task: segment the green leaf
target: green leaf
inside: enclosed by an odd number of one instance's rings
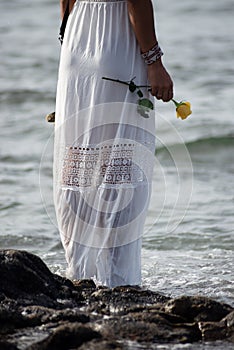
[[[148,108],[140,105],[137,106],[137,111],[141,116],[145,118],[149,118],[149,113],[148,115],[149,110]]]
[[[154,109],[154,105],[153,104],[150,100],[146,98],[141,98],[143,99],[139,99],[138,102],[139,105],[152,110]]]

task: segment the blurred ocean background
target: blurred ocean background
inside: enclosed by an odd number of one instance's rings
[[[142,255],[144,286],[171,296],[200,294],[234,305],[234,129],[234,2],[230,0],[184,0],[178,1],[170,0],[154,1],[158,38],[165,53],[164,61],[174,80],[175,88],[175,98],[189,100],[192,104],[193,115],[184,121],[176,119],[173,103],[157,102],[157,132],[158,140],[152,199],[147,220]],[[52,190],[52,160],[53,126],[46,123],[44,116],[54,110],[56,85],[60,48],[57,38],[59,24],[59,1],[51,0],[0,0],[1,19],[0,24],[0,203],[0,248],[25,249],[39,255],[54,272],[63,274],[66,266],[64,255],[54,217]],[[170,347],[167,349],[229,349],[230,345],[219,342],[215,344]]]

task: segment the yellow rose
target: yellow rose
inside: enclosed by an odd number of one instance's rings
[[[191,109],[191,105],[190,102],[183,102],[185,101],[178,102],[172,99],[172,100],[176,106],[177,118],[185,119],[192,113]]]
[[[177,114],[177,118],[185,119],[192,113],[191,109],[191,105],[190,102],[184,102],[180,104],[179,105],[176,109]]]

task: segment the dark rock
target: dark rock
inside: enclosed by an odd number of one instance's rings
[[[19,349],[36,350],[68,350],[72,349],[109,350],[126,350],[130,348],[151,348],[153,343],[157,344],[172,343],[190,343],[200,341],[214,341],[223,339],[234,342],[234,311],[232,307],[208,298],[199,296],[184,296],[179,298],[171,299],[158,293],[135,286],[124,286],[111,289],[104,287],[97,287],[92,280],[71,281],[52,273],[39,257],[24,251],[4,250],[0,252],[0,350],[15,350]]]
[[[103,337],[107,337],[107,335],[111,335],[113,339],[119,339],[119,337],[125,339],[129,339],[133,341],[148,343],[165,343],[163,342],[181,343],[192,342],[201,340],[201,333],[196,323],[190,324],[178,324],[174,325],[164,320],[164,319],[157,315],[148,318],[146,313],[145,317],[142,317],[142,314],[129,314],[120,318],[118,317],[110,317],[109,319],[102,321],[102,326],[100,326],[100,332],[102,333]]]
[[[24,251],[8,250],[2,250],[0,253],[0,274],[1,278],[0,293],[4,294],[5,296],[16,300],[22,305],[31,305],[35,304],[50,307],[58,307],[59,305],[58,300],[63,300],[63,304],[66,304],[66,300],[72,299],[72,293],[75,289],[71,281],[51,273],[50,271],[40,258],[34,255]],[[80,296],[76,298],[80,301],[84,298]]]
[[[79,290],[83,290],[88,289],[88,290],[92,289],[96,289],[96,286],[93,280],[87,279],[83,279],[85,280],[78,280],[73,282],[74,286]]]
[[[15,345],[8,342],[5,342],[0,340],[0,349],[3,350],[19,350]]]
[[[223,339],[228,338],[228,330],[226,326],[223,323],[219,322],[199,322],[199,328],[202,334],[202,336],[203,340],[207,341],[211,341]]]
[[[229,313],[222,321],[227,327],[234,327],[234,311],[233,311]]]
[[[49,323],[55,323],[63,321],[86,323],[90,322],[90,317],[87,315],[83,313],[77,308],[58,310],[43,307],[39,306],[30,306],[26,307],[20,308],[21,314],[24,318],[24,321],[27,321],[28,326],[32,326],[44,324]]]
[[[96,340],[96,339],[94,340],[84,344],[80,347],[79,346],[79,350],[122,350],[126,349],[126,346],[122,343],[114,341],[108,340],[110,341],[104,340]]]
[[[111,289],[105,288],[98,289],[89,295],[89,306],[88,311],[91,312],[95,311],[101,314],[110,315],[110,314],[123,315],[131,311],[140,309],[144,308],[148,305],[157,304],[162,304],[169,299],[169,298],[158,293],[152,291],[134,287],[130,286],[124,286]]]
[[[100,339],[101,337],[100,333],[96,332],[92,328],[82,325],[78,323],[66,323],[54,329],[51,335],[45,339],[35,344],[27,349],[28,350],[64,350],[76,347],[78,347],[84,343],[89,341],[93,339]]]
[[[189,322],[198,321],[219,321],[229,313],[233,310],[229,305],[223,304],[211,299],[206,297],[196,296],[187,297],[189,296],[182,296],[182,297],[170,300],[166,304],[164,308],[165,311],[174,314],[181,316]]]
[[[201,331],[203,339],[211,341],[211,340],[228,339],[232,342],[234,343],[234,311],[233,311],[229,314],[219,322],[199,322],[199,327]]]
[[[5,334],[9,333],[13,331],[17,328],[21,328],[33,326],[34,326],[40,323],[35,319],[31,319],[24,316],[24,310],[22,307],[22,312],[16,302],[13,300],[5,299],[5,302],[1,302],[0,305],[0,334]]]

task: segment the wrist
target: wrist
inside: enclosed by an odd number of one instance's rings
[[[156,44],[149,50],[145,52],[141,53],[141,55],[147,65],[151,65],[160,60],[161,62],[161,58],[163,54],[163,52],[160,47],[157,41]]]
[[[163,67],[162,57],[161,59],[161,57],[159,58],[155,61],[152,63],[148,65],[147,66],[148,69],[156,67],[161,68],[159,67]]]

